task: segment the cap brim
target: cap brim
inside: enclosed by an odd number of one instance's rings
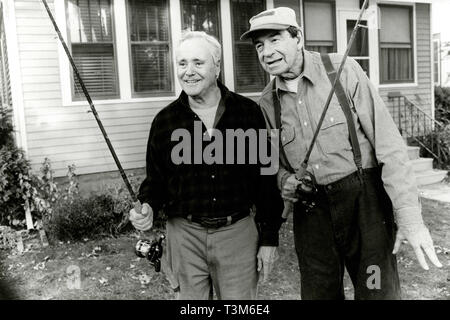
[[[290,27],[290,25],[278,24],[265,24],[256,27],[247,31],[240,36],[240,40],[245,40],[251,38],[251,34],[252,34],[257,31],[266,30],[284,30]]]

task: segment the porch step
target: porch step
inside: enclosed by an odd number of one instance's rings
[[[408,156],[410,160],[414,160],[419,158],[420,156],[420,147],[411,146],[407,146]]]
[[[441,182],[447,175],[447,171],[443,170],[439,170],[433,169],[432,170],[428,170],[419,172],[416,172],[416,181],[418,186],[422,186],[429,185]]]
[[[416,174],[425,171],[432,170],[433,168],[433,159],[431,158],[417,158],[419,159],[410,160],[410,162],[412,165],[413,169]]]

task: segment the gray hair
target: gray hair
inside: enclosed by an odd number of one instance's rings
[[[181,39],[178,45],[179,46],[185,41],[191,39],[202,39],[206,41],[209,45],[207,46],[212,56],[213,60],[213,62],[217,65],[219,65],[221,60],[222,50],[221,44],[219,42],[215,37],[210,35],[203,31],[195,31],[185,30],[182,35]]]

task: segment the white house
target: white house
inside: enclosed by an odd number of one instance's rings
[[[299,23],[304,29],[306,47],[318,51],[343,53],[360,8],[361,0],[113,0],[48,0],[49,4],[79,68],[108,134],[124,167],[128,169],[144,167],[147,138],[152,119],[160,109],[175,99],[181,91],[176,80],[174,62],[174,48],[184,28],[205,30],[218,37],[223,46],[223,71],[221,78],[228,88],[257,100],[262,89],[269,80],[260,67],[252,43],[240,41],[239,37],[248,27],[249,18],[263,9],[280,6],[291,6],[297,13]],[[57,176],[65,175],[69,164],[76,163],[78,175],[116,170],[113,160],[82,93],[73,78],[71,68],[41,0],[1,0],[2,12],[0,42],[2,95],[4,103],[12,104],[18,144],[24,149],[36,169],[46,156],[51,159]],[[433,66],[431,23],[431,0],[370,0],[363,23],[380,28],[363,29],[350,53],[362,66],[390,107],[392,103],[388,99],[389,92],[399,92],[418,105],[428,116],[433,117]]]

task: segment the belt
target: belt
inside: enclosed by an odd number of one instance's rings
[[[194,216],[190,214],[185,217],[189,222],[193,222],[197,223],[206,228],[218,228],[230,225],[246,217],[250,214],[250,208],[245,210],[239,211],[227,216],[215,218],[205,217]]]

